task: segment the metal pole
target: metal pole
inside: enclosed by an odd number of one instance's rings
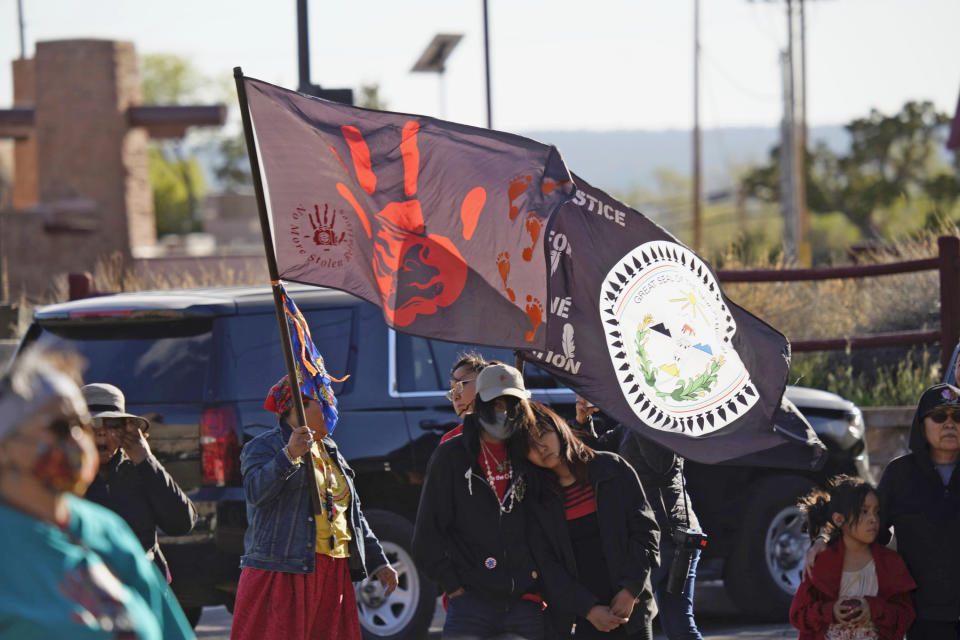
[[[958,270],[960,258],[960,239],[953,236],[940,236],[938,240],[939,272],[940,278],[940,295],[941,307],[940,311],[941,333],[940,337],[941,355],[941,377],[946,375],[953,349],[960,338],[960,274]]]
[[[799,0],[800,40],[800,62],[799,69],[800,81],[799,124],[798,145],[799,154],[798,197],[799,241],[805,248],[807,244],[808,222],[808,215],[806,197],[807,165],[806,161],[807,147],[807,121],[806,117],[807,107],[806,56],[805,21],[805,5],[804,0]]]
[[[24,25],[22,0],[18,0],[18,17],[19,25],[20,47],[20,59],[26,59],[25,30]]]
[[[267,264],[273,292],[276,312],[280,331],[283,353],[289,381],[291,385],[293,406],[300,425],[307,425],[302,397],[298,387],[295,363],[289,327],[283,304],[280,281],[272,237],[270,221],[267,211],[261,174],[249,110],[243,75],[240,67],[234,67],[234,73],[251,171],[251,175],[256,197]],[[313,469],[313,463],[311,458],[307,474],[315,513],[321,513],[319,490]]]
[[[489,40],[488,7],[487,0],[483,0],[484,47],[486,90],[487,129],[492,129],[492,110],[491,87],[490,52]]]
[[[441,119],[446,119],[445,88],[445,69],[441,69],[438,73],[439,107],[439,114]]]
[[[699,0],[694,0],[694,83],[693,92],[694,104],[693,149],[693,210],[694,230],[693,245],[695,253],[701,253],[703,249],[703,226],[701,206],[701,168],[699,98],[699,68],[700,50],[699,31],[700,7]]]
[[[307,0],[297,0],[297,22],[298,44],[298,59],[299,81],[298,90],[303,92],[310,88],[310,70],[307,13]]]

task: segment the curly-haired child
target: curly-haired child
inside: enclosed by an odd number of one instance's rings
[[[910,594],[916,585],[899,554],[876,543],[879,526],[879,500],[872,486],[861,479],[848,476],[837,476],[831,480],[829,491],[815,490],[800,500],[799,505],[807,519],[807,527],[812,537],[825,532],[830,538],[829,546],[817,559],[810,577],[804,579],[794,596],[790,611],[790,621],[800,632],[799,640],[897,640],[903,637],[915,616]]]

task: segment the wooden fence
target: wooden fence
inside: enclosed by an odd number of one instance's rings
[[[946,370],[954,347],[960,338],[960,238],[952,236],[940,236],[938,240],[938,257],[886,264],[807,269],[767,270],[719,270],[717,274],[720,282],[775,282],[825,280],[830,279],[875,277],[938,269],[940,286],[940,330],[914,331],[791,342],[793,352],[825,351],[875,347],[940,343],[942,370]]]

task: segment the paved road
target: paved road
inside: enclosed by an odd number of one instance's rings
[[[744,619],[732,612],[732,607],[719,584],[697,584],[697,621],[703,635],[710,640],[772,640],[795,639],[799,634],[786,622],[777,624],[759,623]],[[231,616],[223,606],[205,608],[196,631],[198,638],[206,640],[228,640],[231,620]],[[429,635],[429,640],[439,640],[442,621],[442,614],[439,608]],[[655,628],[657,640],[665,640],[664,636]]]

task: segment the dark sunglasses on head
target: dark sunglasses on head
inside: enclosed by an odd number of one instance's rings
[[[941,408],[937,408],[925,415],[925,417],[930,419],[938,424],[944,423],[948,417],[955,423],[960,424],[960,409],[956,410],[950,410]]]

